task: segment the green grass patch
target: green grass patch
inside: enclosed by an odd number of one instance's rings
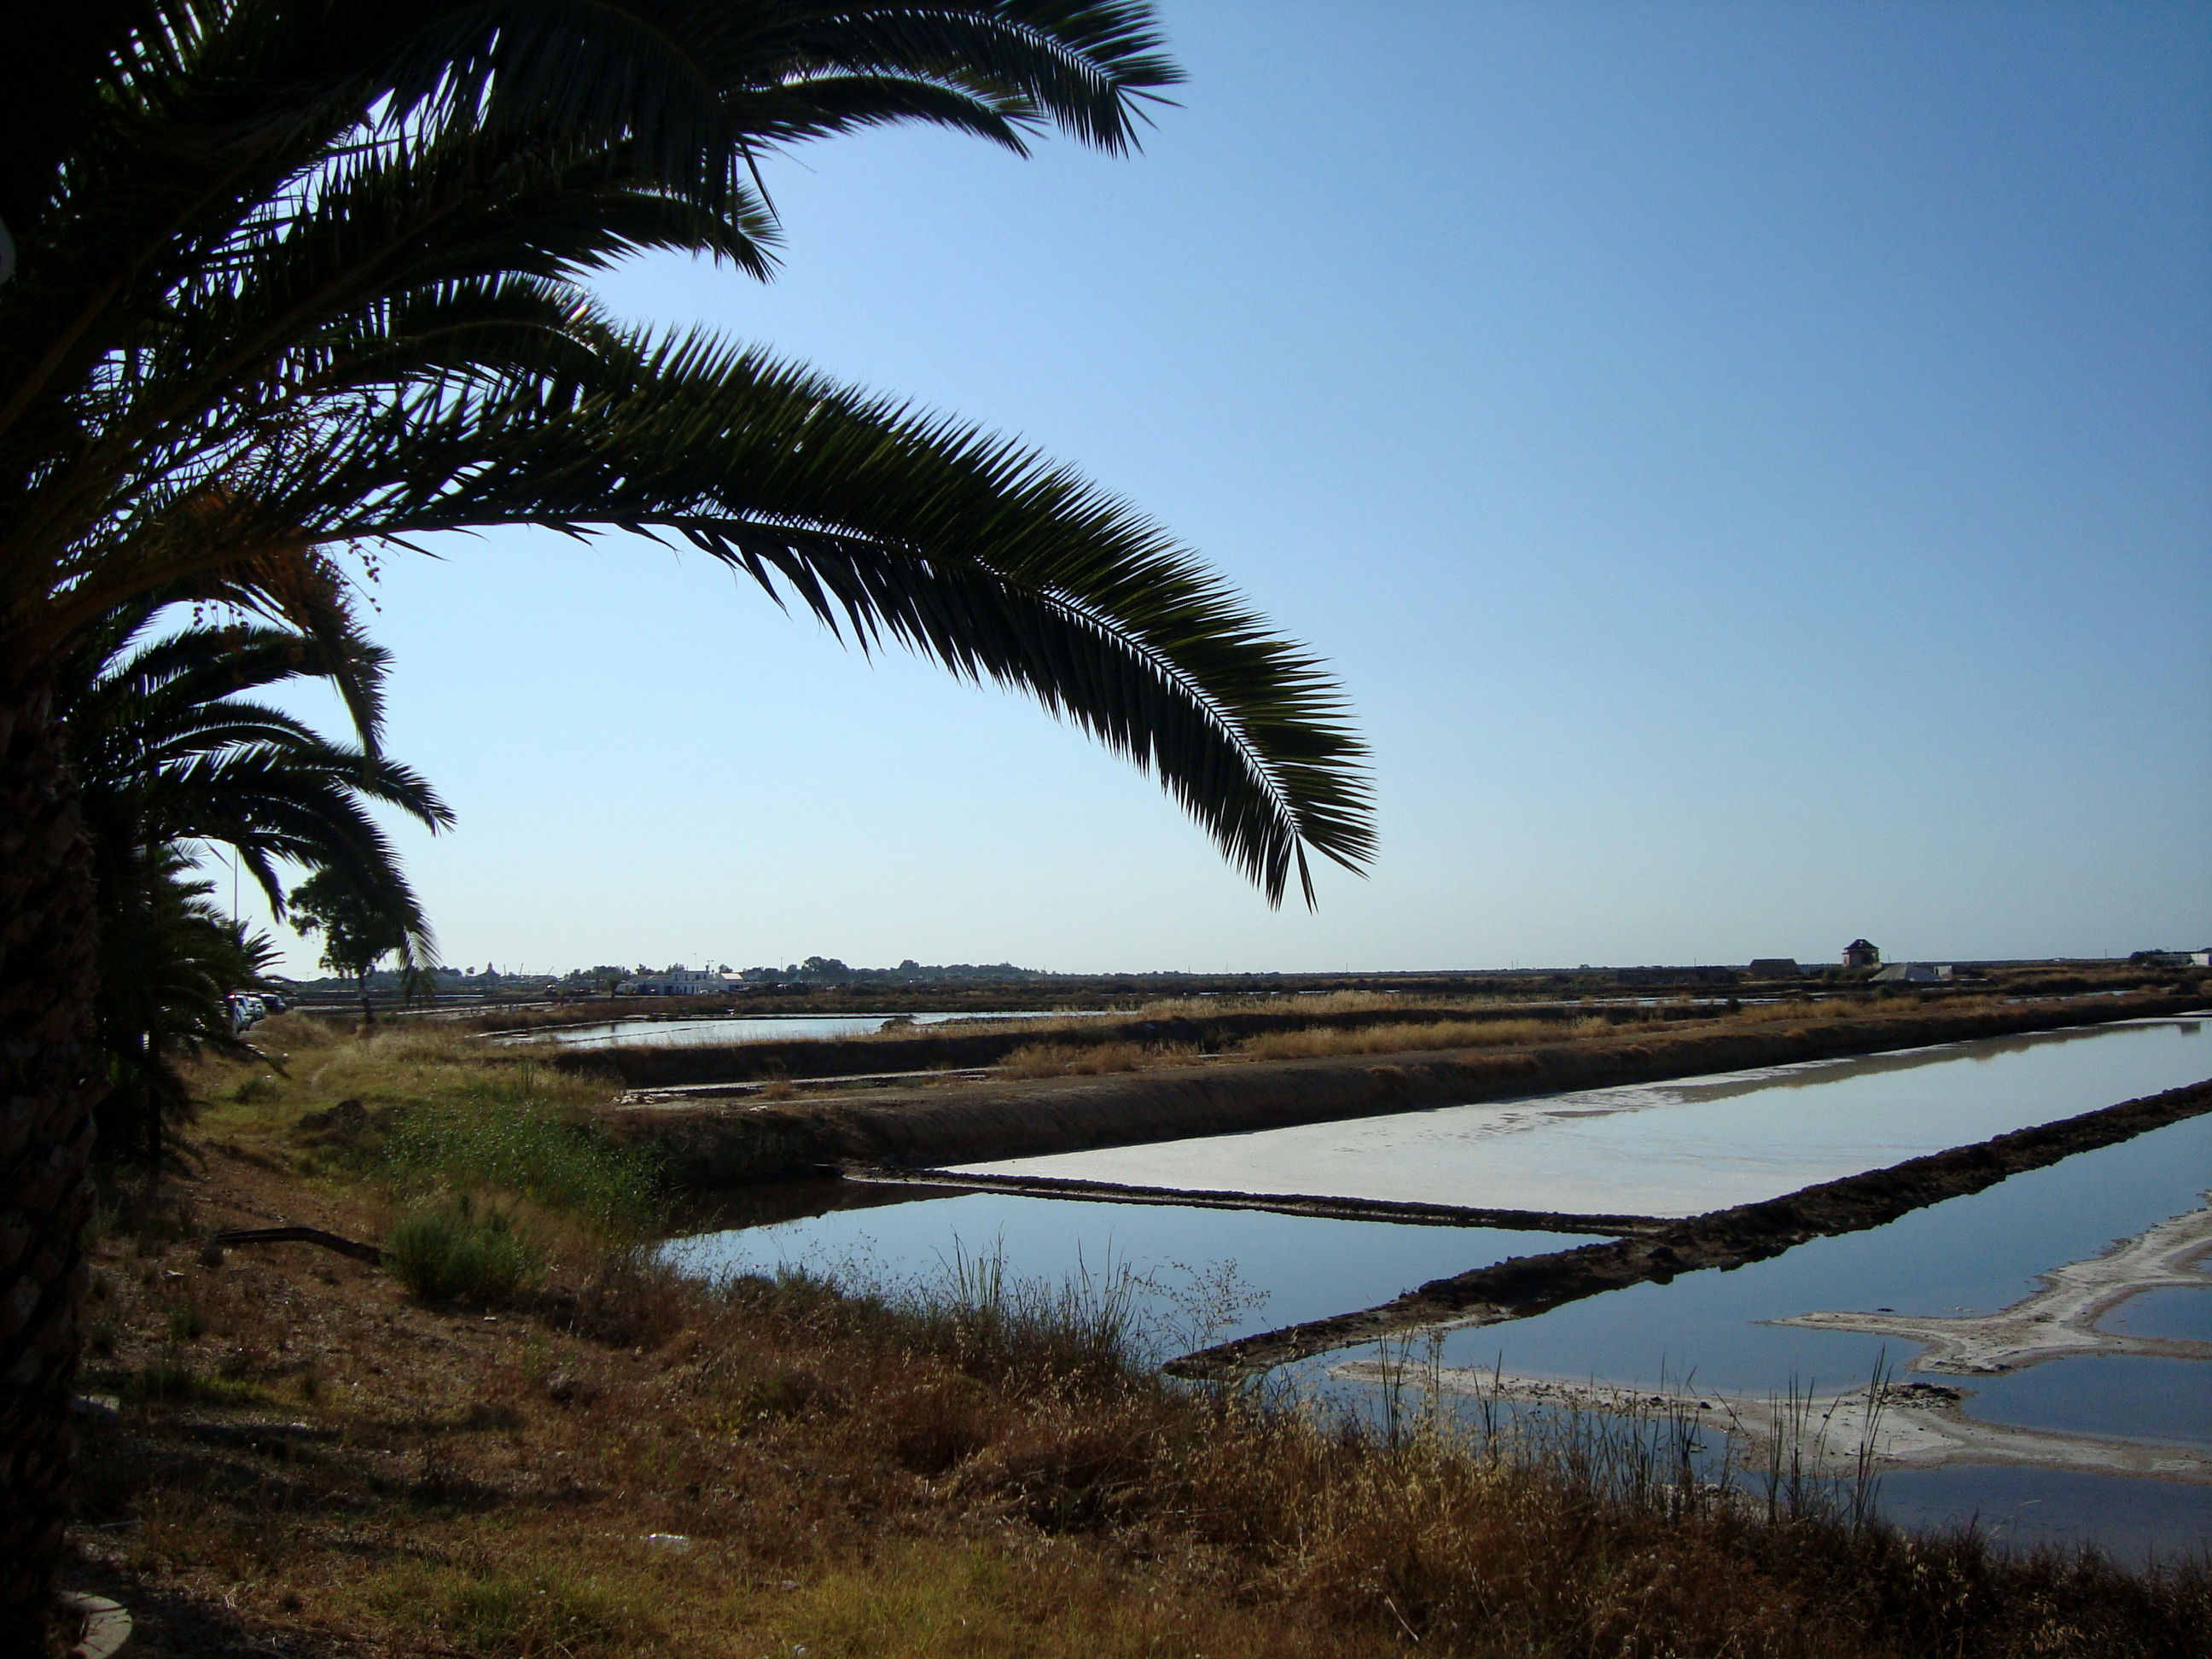
[[[534,1284],[541,1270],[541,1257],[504,1208],[464,1195],[420,1206],[402,1217],[392,1230],[385,1248],[389,1269],[413,1295],[426,1302],[506,1303]]]
[[[114,1382],[117,1394],[123,1399],[137,1401],[246,1407],[282,1403],[280,1397],[264,1387],[238,1380],[204,1375],[180,1363],[164,1362],[127,1371]]]
[[[396,1571],[378,1586],[375,1600],[422,1634],[441,1638],[452,1650],[490,1659],[609,1659],[636,1653],[664,1634],[663,1622],[647,1599],[625,1594],[590,1577],[558,1571],[520,1572],[498,1568],[473,1571],[462,1567],[412,1565]]]
[[[402,1203],[442,1192],[501,1192],[609,1231],[634,1232],[651,1224],[663,1195],[662,1157],[652,1148],[618,1144],[592,1120],[615,1091],[603,1080],[574,1076],[495,1049],[448,1029],[416,1026],[356,1037],[301,1016],[286,1014],[257,1029],[256,1037],[284,1067],[281,1074],[208,1061],[196,1073],[196,1091],[207,1105],[207,1126],[216,1133],[247,1139],[269,1137],[319,1175],[383,1185]],[[321,1131],[303,1145],[298,1119],[348,1101],[361,1103],[360,1127],[340,1133]]]
[[[662,1193],[661,1160],[651,1149],[617,1145],[593,1124],[541,1097],[533,1088],[533,1067],[468,1076],[449,1099],[402,1110],[387,1124],[373,1154],[399,1190],[500,1190],[610,1228],[632,1227],[651,1219]]]

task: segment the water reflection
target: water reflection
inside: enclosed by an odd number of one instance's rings
[[[1634,1209],[1638,1158],[1686,1160],[1700,1146],[1755,1158],[1762,1135],[1789,1143],[1765,1169],[1778,1181],[1814,1155],[1895,1162],[1893,1144],[1947,1146],[2197,1079],[2212,1072],[2204,1023],[2171,1020],[1677,1085],[1332,1126],[1303,1144],[1282,1132],[1125,1151],[1151,1158],[1206,1149],[1178,1167],[1189,1185],[1261,1188],[1272,1170],[1293,1190],[1561,1207],[1525,1186],[1482,1188],[1506,1151],[1549,1138],[1564,1178],[1579,1155],[1604,1172],[1606,1208]],[[1913,1315],[1993,1313],[2038,1289],[2037,1275],[2198,1206],[2212,1180],[2212,1116],[2198,1116],[1932,1206],[1877,1229],[1821,1239],[1729,1273],[1695,1273],[1596,1296],[1528,1320],[1439,1334],[1441,1364],[1652,1388],[1668,1379],[1733,1395],[1840,1392],[1910,1364],[1914,1350],[1892,1339],[1765,1322],[1814,1310],[1885,1309]],[[1340,1220],[1175,1205],[1151,1206],[830,1182],[762,1189],[667,1247],[673,1257],[704,1274],[788,1263],[894,1278],[931,1279],[955,1255],[1004,1251],[1011,1272],[1047,1279],[1123,1262],[1173,1290],[1229,1265],[1265,1302],[1238,1309],[1211,1335],[1224,1339],[1377,1304],[1430,1278],[1590,1242],[1581,1236]],[[2094,1539],[2130,1554],[2212,1546],[2212,1487],[2075,1472],[1964,1464],[1884,1475],[1881,1505],[1897,1519],[1923,1526],[1978,1520],[2002,1538],[2024,1543]],[[2195,1445],[2212,1444],[2212,1365],[2190,1360],[2105,1356],[2056,1360],[2003,1376],[1942,1379],[1967,1388],[1969,1416],[2042,1431]],[[2101,1323],[2136,1334],[2205,1337],[2212,1291],[2160,1290],[2121,1304]],[[1363,1148],[1403,1168],[1434,1165],[1429,1190],[1364,1194]],[[1327,1377],[1328,1364],[1376,1353],[1359,1347],[1285,1370],[1283,1375],[1316,1392],[1358,1402],[1371,1387]],[[1090,1176],[1108,1153],[1023,1163]],[[1459,1113],[1510,1111],[1522,1127],[1469,1126]],[[1164,1322],[1188,1311],[1166,1293],[1148,1310]],[[1607,1109],[1591,1100],[1616,1092],[1644,1099]]]
[[[1182,1316],[1171,1293],[1227,1267],[1259,1299],[1237,1310],[1212,1340],[1244,1334],[1388,1299],[1431,1278],[1516,1255],[1539,1255],[1591,1242],[1586,1236],[1474,1228],[1438,1228],[1169,1205],[1140,1206],[927,1188],[885,1188],[831,1182],[856,1191],[927,1194],[926,1200],[835,1211],[772,1224],[698,1234],[670,1242],[667,1254],[688,1270],[708,1275],[795,1265],[866,1279],[933,1279],[957,1257],[1004,1252],[1010,1271],[1031,1279],[1055,1279],[1119,1263],[1161,1280],[1164,1292],[1146,1310],[1160,1320]]]
[[[1762,1322],[1819,1309],[1883,1309],[1923,1314],[1995,1312],[2039,1289],[2037,1275],[2198,1206],[2212,1180],[2212,1116],[2198,1116],[1915,1212],[1879,1229],[1810,1241],[1782,1255],[1728,1273],[1700,1273],[1609,1292],[1523,1321],[1442,1334],[1440,1363],[1528,1375],[1655,1388],[1669,1380],[1732,1394],[1835,1393],[1865,1385],[1879,1368],[1902,1373],[1917,1351],[1893,1340]],[[2002,1520],[2003,1534],[2024,1542],[2089,1538],[2130,1553],[2212,1546],[2212,1488],[2160,1480],[1964,1463],[1883,1475],[1882,1507],[1914,1525]],[[1966,1414],[2019,1426],[2107,1437],[2203,1445],[2212,1422],[2212,1366],[2200,1361],[2092,1355],[2049,1362],[2005,1376],[1940,1378],[1967,1390]],[[2122,1304],[2102,1322],[2115,1328],[2136,1303],[2183,1292],[2154,1291]],[[1332,1364],[1380,1352],[1362,1347],[1329,1357]]]
[[[2131,1298],[2100,1321],[2100,1328],[2125,1335],[2212,1342],[2212,1290],[2171,1287],[2148,1291]]]
[[[1972,1042],[1911,1052],[1328,1123],[964,1166],[985,1173],[1056,1176],[1169,1188],[1310,1194],[1556,1212],[1684,1216],[1759,1200],[2212,1076],[2212,1028],[2201,1020],[2162,1020]]]
[[[1693,1080],[1671,1085],[1685,1101],[1717,1100],[1774,1089],[1819,1087],[1845,1079],[1914,1071],[1922,1067],[1958,1060],[1981,1063],[2075,1042],[2091,1042],[2111,1031],[2142,1025],[2170,1026],[2185,1036],[2198,1036],[2204,1021],[2193,1019],[2127,1022],[2051,1032],[2028,1033],[1838,1060],[1733,1073],[1708,1082]]]
[[[2113,1242],[2198,1206],[2212,1177],[2212,1115],[2191,1119],[1913,1212],[1881,1228],[1812,1240],[1778,1256],[1726,1273],[1705,1272],[1610,1291],[1523,1321],[1450,1333],[1446,1342],[1447,1364],[1492,1364],[1520,1373],[1636,1384],[1656,1383],[1662,1373],[1725,1390],[1759,1393],[1795,1382],[1832,1392],[1865,1383],[1878,1361],[1902,1369],[1917,1350],[1894,1339],[1764,1322],[1817,1310],[1884,1309],[1908,1314],[1990,1314],[2034,1292],[2045,1269],[2097,1255]],[[1978,1389],[1984,1379],[1943,1378]]]
[[[1994,1423],[2109,1438],[2126,1438],[2212,1449],[2212,1365],[2185,1359],[2118,1355],[2088,1355],[2047,1362],[2010,1375],[1974,1379],[1965,1408],[1969,1416]]]
[[[2035,1468],[1960,1465],[1933,1469],[1893,1471],[1881,1477],[1878,1495],[1883,1513],[1903,1524],[1923,1528],[1952,1528],[1970,1522],[1999,1545],[2024,1549],[2049,1545],[2067,1548],[2091,1540],[2121,1558],[2136,1561],[2170,1560],[2212,1550],[2212,1487]]]
[[[790,1039],[824,1039],[877,1033],[903,1021],[919,1028],[955,1022],[1097,1017],[1112,1010],[1053,1011],[1008,1011],[837,1015],[748,1016],[672,1020],[643,1018],[501,1035],[492,1040],[504,1045],[547,1041],[566,1046],[708,1046]]]

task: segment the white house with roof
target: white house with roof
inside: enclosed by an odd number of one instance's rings
[[[692,970],[678,965],[660,973],[626,981],[618,988],[618,994],[672,996],[689,996],[716,994],[727,988],[730,981],[718,972],[708,969]]]

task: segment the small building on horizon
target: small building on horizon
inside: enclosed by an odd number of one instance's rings
[[[708,995],[729,988],[729,981],[720,974],[708,969],[692,970],[678,966],[659,974],[642,976],[623,983],[617,988],[617,994],[672,996]]]
[[[1753,980],[1768,980],[1801,977],[1803,970],[1795,958],[1759,958],[1750,961],[1746,971],[1747,977]]]
[[[1881,962],[1881,954],[1878,948],[1864,938],[1855,939],[1842,952],[1842,965],[1848,969],[1878,967]]]
[[[1881,968],[1872,976],[1873,983],[1923,983],[1946,981],[1954,977],[1951,965],[1915,962],[1895,963]]]

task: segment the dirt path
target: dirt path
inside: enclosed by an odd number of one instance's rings
[[[2063,1266],[2039,1275],[2046,1288],[1990,1316],[1918,1316],[1885,1312],[1812,1312],[1772,1322],[1902,1338],[1927,1346],[1911,1370],[1967,1375],[2005,1372],[2064,1355],[2102,1352],[2212,1360],[2212,1342],[2139,1337],[2098,1330],[2096,1322],[2130,1297],[2155,1288],[2212,1286],[2212,1273],[2189,1264],[2212,1249],[2212,1206],[2165,1221],[2099,1256]]]
[[[1848,1477],[1861,1467],[1928,1468],[1958,1462],[2014,1464],[2157,1478],[2212,1486],[2212,1456],[2191,1449],[2055,1433],[1978,1421],[1959,1411],[1960,1391],[1920,1384],[1889,1385],[1795,1401],[1714,1393],[1626,1389],[1468,1369],[1410,1366],[1363,1360],[1333,1368],[1331,1374],[1367,1382],[1653,1421],[1683,1420],[1735,1437],[1745,1450],[1762,1454],[1779,1442],[1786,1451],[1794,1445],[1809,1473]]]

